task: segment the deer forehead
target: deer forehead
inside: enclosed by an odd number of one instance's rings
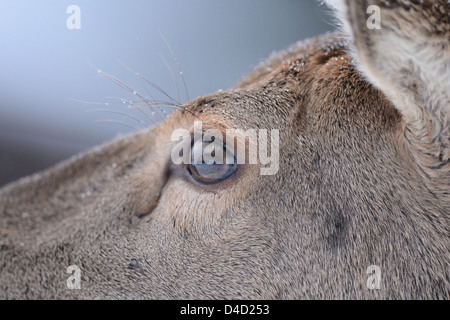
[[[217,92],[208,96],[198,98],[190,102],[169,120],[180,125],[179,120],[185,118],[190,119],[183,125],[189,127],[194,119],[212,124],[222,129],[235,128],[247,129],[252,128],[281,129],[285,133],[310,131],[323,135],[328,135],[343,131],[352,131],[359,139],[362,132],[379,134],[380,131],[390,130],[400,122],[399,114],[382,92],[376,89],[363,78],[356,68],[354,59],[348,54],[348,43],[341,33],[332,33],[299,43],[282,52],[274,54],[230,90]]]

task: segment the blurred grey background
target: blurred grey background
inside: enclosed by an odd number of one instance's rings
[[[126,67],[138,72],[156,84],[178,101],[177,92],[172,73],[176,76],[180,93],[180,102],[186,102],[183,85],[176,62],[162,37],[167,40],[181,66],[190,98],[229,88],[273,51],[281,50],[298,41],[333,29],[328,9],[316,0],[144,0],[122,1],[100,0],[93,1],[37,0],[0,0],[0,185],[45,168],[74,154],[137,128],[142,128],[163,116],[162,108],[156,110],[129,108],[128,100],[138,99],[135,95],[98,73],[95,67],[112,75],[146,97],[168,101],[170,100]],[[71,4],[80,7],[80,29],[68,29],[66,21],[72,15],[66,11]],[[97,104],[82,102],[78,100],[101,103]],[[100,109],[114,112],[96,112]]]

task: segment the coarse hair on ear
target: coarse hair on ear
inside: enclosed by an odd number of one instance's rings
[[[416,164],[415,168],[424,178],[428,185],[447,200],[450,200],[450,25],[450,0],[328,0],[327,4],[334,9],[338,18],[342,23],[342,27],[352,41],[351,54],[357,62],[359,71],[368,81],[381,90],[401,114],[404,122],[404,143]]]

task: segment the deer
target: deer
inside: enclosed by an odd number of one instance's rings
[[[0,189],[0,298],[5,299],[448,299],[450,295],[450,213],[450,45],[449,2],[445,0],[342,0],[327,2],[339,22],[340,30],[302,41],[269,57],[230,89],[194,99],[179,107],[157,126],[120,137],[38,173],[8,184]],[[267,149],[278,163],[278,171],[272,174],[261,174],[262,163],[198,162],[175,164],[171,155],[177,142],[171,138],[175,130],[182,129],[194,136],[194,122],[203,123],[202,132],[209,128],[224,133],[229,129],[279,130],[279,139]],[[186,146],[206,153],[208,146],[200,134],[200,141],[192,141]],[[78,272],[78,287],[70,288],[70,280]],[[250,152],[254,148],[246,144],[245,151]],[[379,25],[371,23],[379,17]]]

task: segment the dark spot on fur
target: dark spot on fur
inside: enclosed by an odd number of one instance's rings
[[[128,268],[140,274],[145,275],[145,271],[143,269],[139,260],[135,259],[131,259],[130,263],[128,264]]]

